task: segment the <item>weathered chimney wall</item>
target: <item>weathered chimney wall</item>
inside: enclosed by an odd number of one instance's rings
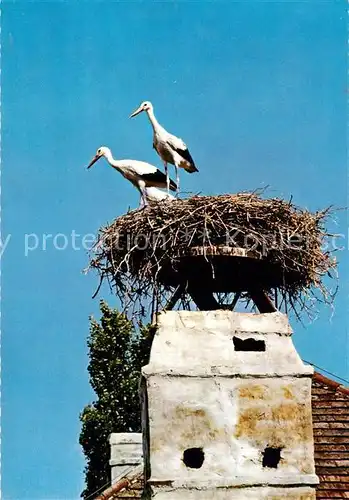
[[[292,331],[286,316],[280,313],[261,314],[239,313],[221,310],[204,312],[166,312],[159,315],[158,330],[153,343],[149,364],[143,368],[143,400],[147,410],[143,412],[147,482],[151,496],[159,500],[226,500],[239,499],[308,500],[315,499],[315,486],[318,482],[314,466],[311,402],[311,380],[313,369],[302,362],[294,347],[291,337]]]

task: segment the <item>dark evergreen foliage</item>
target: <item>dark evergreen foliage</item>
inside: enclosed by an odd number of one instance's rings
[[[139,389],[138,391],[141,367],[147,364],[154,330],[151,326],[141,327],[136,332],[132,323],[121,313],[114,309],[110,308],[105,301],[100,302],[101,315],[100,323],[91,317],[90,322],[90,334],[88,339],[89,357],[88,371],[90,376],[90,383],[97,397],[95,401],[84,408],[80,416],[82,427],[79,441],[83,449],[87,462],[85,469],[86,488],[81,495],[85,499],[110,482],[110,472],[109,459],[110,451],[108,439],[111,432],[141,432]]]

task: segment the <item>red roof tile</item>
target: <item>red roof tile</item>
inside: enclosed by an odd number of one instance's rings
[[[349,498],[349,390],[337,382],[315,372],[313,379],[312,392],[313,425],[315,460],[316,472],[320,481],[317,491],[317,500],[345,498]]]

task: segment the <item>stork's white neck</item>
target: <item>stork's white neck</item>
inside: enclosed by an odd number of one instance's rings
[[[115,168],[119,170],[120,170],[120,162],[114,158],[111,151],[109,150],[108,150],[104,152],[104,156],[110,165]]]
[[[147,114],[153,128],[154,132],[158,130],[163,128],[159,123],[156,118],[154,112],[152,108],[148,110],[147,109]]]
[[[105,151],[104,152],[104,156],[108,162],[109,163],[112,165],[116,160],[113,157],[112,153],[109,149]]]

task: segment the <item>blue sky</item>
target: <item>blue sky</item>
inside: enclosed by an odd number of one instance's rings
[[[115,157],[140,159],[162,166],[152,148],[150,127],[144,115],[129,121],[128,116],[142,100],[152,100],[160,122],[187,142],[201,173],[181,176],[181,189],[212,194],[249,190],[270,184],[270,194],[294,198],[294,202],[315,211],[332,204],[343,207],[347,204],[346,125],[347,79],[346,2],[329,1],[275,2],[252,1],[234,2],[2,2],[2,239],[11,236],[2,260],[2,491],[4,500],[27,499],[77,499],[83,486],[83,460],[78,443],[80,410],[94,397],[88,385],[86,342],[89,314],[98,314],[98,301],[91,298],[97,284],[97,276],[81,274],[89,259],[77,235],[73,249],[71,235],[95,233],[100,226],[138,204],[138,193],[102,161],[90,172],[84,167],[101,144],[111,147]],[[348,379],[348,250],[337,252],[340,263],[340,287],[334,313],[321,307],[317,321],[304,327],[293,320],[295,342],[302,357]],[[346,215],[342,211],[331,229],[347,235],[343,244],[348,248]],[[60,247],[65,240],[61,233],[69,239],[66,250],[54,249],[53,238]],[[115,301],[105,290],[102,295],[113,305]],[[44,250],[43,235],[51,234]],[[31,250],[25,255],[25,234],[26,238]]]

